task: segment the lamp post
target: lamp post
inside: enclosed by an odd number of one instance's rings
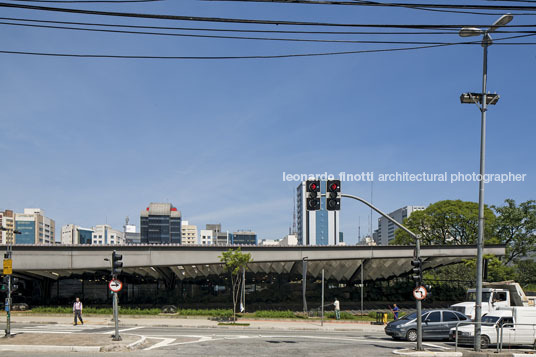
[[[477,105],[481,112],[481,134],[480,157],[479,204],[479,216],[477,246],[476,298],[475,307],[475,321],[474,348],[477,352],[481,350],[481,325],[482,291],[483,252],[484,230],[484,188],[485,160],[485,151],[486,117],[487,105],[495,105],[499,98],[499,95],[489,95],[486,93],[487,77],[487,62],[488,48],[492,43],[490,33],[507,24],[513,19],[513,15],[509,14],[504,14],[488,28],[484,30],[476,27],[465,27],[460,30],[459,36],[464,37],[478,36],[482,34],[483,60],[483,66],[482,89],[482,93],[465,93],[461,95],[460,99],[462,103],[473,103]]]

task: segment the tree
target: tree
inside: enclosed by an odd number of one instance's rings
[[[415,233],[421,236],[421,244],[426,245],[453,245],[476,244],[478,233],[478,204],[473,202],[469,202],[458,200],[443,200],[430,205],[424,210],[415,212],[408,218],[404,221],[404,225]],[[484,236],[486,241],[496,242],[494,231],[495,216],[492,210],[485,207],[484,215],[485,221],[485,227]],[[395,233],[395,238],[392,244],[405,245],[414,244],[414,240],[409,234],[402,230],[398,229]]]
[[[531,200],[521,203],[518,207],[513,199],[505,199],[505,205],[500,207],[496,206],[492,206],[493,210],[497,213],[497,219],[495,223],[495,230],[499,242],[506,245],[506,258],[505,265],[517,259],[525,257],[532,252],[536,252],[536,201]]]
[[[236,308],[240,291],[242,280],[242,276],[241,271],[245,268],[248,263],[252,261],[250,253],[242,253],[240,247],[234,250],[230,248],[227,252],[223,252],[221,256],[219,256],[221,262],[223,262],[225,270],[231,275],[231,284],[233,304],[233,321],[236,322]]]
[[[516,277],[516,281],[523,285],[533,284],[536,283],[536,261],[527,259],[529,260],[523,260],[517,261],[516,268],[517,268]]]

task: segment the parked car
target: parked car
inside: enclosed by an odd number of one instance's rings
[[[450,330],[454,327],[461,321],[470,321],[469,317],[459,312],[445,309],[427,310],[422,313],[422,319],[423,339],[449,339]],[[416,313],[412,313],[394,321],[388,323],[385,329],[386,334],[390,336],[394,339],[404,339],[413,342],[417,340],[417,328]]]

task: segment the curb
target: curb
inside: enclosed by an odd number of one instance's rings
[[[100,352],[101,348],[100,346],[61,346],[39,345],[2,345],[0,347],[0,351],[5,351],[28,352]]]
[[[457,357],[461,357],[463,356],[462,352],[457,352],[449,351],[451,352],[443,351],[416,351],[412,349],[403,349],[399,350],[393,350],[393,353],[398,355],[411,356],[426,356]]]

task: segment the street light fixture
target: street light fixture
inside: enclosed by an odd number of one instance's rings
[[[477,352],[481,350],[481,320],[482,298],[482,286],[484,226],[484,182],[483,178],[485,173],[485,151],[486,117],[487,105],[493,105],[497,103],[499,95],[495,94],[491,95],[486,93],[487,77],[487,61],[488,47],[493,44],[490,34],[495,31],[500,27],[507,25],[513,19],[513,15],[509,14],[504,14],[488,28],[484,30],[476,27],[464,27],[459,32],[459,36],[464,37],[468,37],[482,35],[483,59],[483,66],[482,89],[481,93],[465,93],[461,95],[460,99],[462,103],[473,103],[477,105],[481,112],[481,134],[480,157],[479,203],[479,217],[477,247],[476,297],[475,306],[475,321],[474,348]]]

